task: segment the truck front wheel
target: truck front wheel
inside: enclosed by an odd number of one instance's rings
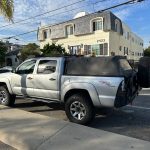
[[[12,106],[15,102],[15,95],[10,95],[10,94],[5,86],[0,86],[0,104],[7,106]]]
[[[91,122],[95,116],[93,104],[91,102],[89,97],[83,94],[75,94],[71,96],[67,99],[67,100],[65,104],[65,110],[66,114],[70,121],[75,123],[82,124],[87,124]]]

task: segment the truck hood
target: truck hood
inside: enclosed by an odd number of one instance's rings
[[[0,79],[3,78],[7,78],[7,79],[11,78],[12,74],[13,75],[15,74],[11,72],[7,73],[0,73]]]

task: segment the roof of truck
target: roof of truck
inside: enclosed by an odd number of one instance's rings
[[[63,56],[59,57],[37,57],[26,59],[26,61],[29,60],[36,60],[43,59],[41,60],[46,59],[51,59],[49,58],[54,59],[63,59],[61,58],[65,59],[64,58],[69,60],[72,59],[88,59],[92,58],[93,59],[94,58],[99,59],[100,58],[105,59],[103,58],[108,59],[106,58],[111,59],[126,59],[126,56],[100,56],[94,57],[88,56],[90,57],[86,56]]]

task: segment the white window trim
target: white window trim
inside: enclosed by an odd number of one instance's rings
[[[43,41],[44,40],[45,40],[49,38],[49,28],[46,28],[42,30]],[[46,30],[47,34],[47,38],[44,37],[44,33]]]
[[[73,23],[69,23],[71,24],[66,24],[64,27],[65,30],[63,31],[66,33],[64,33],[66,37],[71,35],[67,35],[66,32],[66,27],[68,26],[72,26],[73,28],[73,34],[70,36],[74,35],[74,31],[75,33],[74,29],[75,31],[74,26],[76,24]]]
[[[103,21],[104,21],[103,17],[95,17],[97,18],[92,18],[94,19],[90,20],[90,32],[96,32],[94,31],[93,30],[93,22],[97,20],[102,20],[102,26],[102,30],[96,30],[99,31],[103,31],[104,26],[104,22]]]
[[[120,26],[120,21],[117,19],[115,19],[115,29],[117,33],[121,34],[120,33],[121,29]],[[119,32],[118,31],[118,29],[116,29],[116,23],[119,28]]]

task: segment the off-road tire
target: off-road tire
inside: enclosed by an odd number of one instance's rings
[[[11,95],[8,90],[6,86],[0,86],[0,103],[2,105],[9,106],[13,106],[14,105],[16,96],[15,95]],[[2,100],[2,96],[1,98],[2,95],[1,94],[3,94],[5,98],[5,100]]]
[[[84,125],[88,124],[94,119],[95,115],[95,111],[92,103],[90,99],[90,97],[85,94],[77,93],[79,94],[75,94],[69,97],[66,102],[65,105],[65,111],[67,116],[70,121],[78,124],[84,124]],[[75,118],[72,114],[71,111],[71,106],[76,103],[77,103],[81,104],[85,109],[85,113],[86,112],[84,117],[80,120]]]

